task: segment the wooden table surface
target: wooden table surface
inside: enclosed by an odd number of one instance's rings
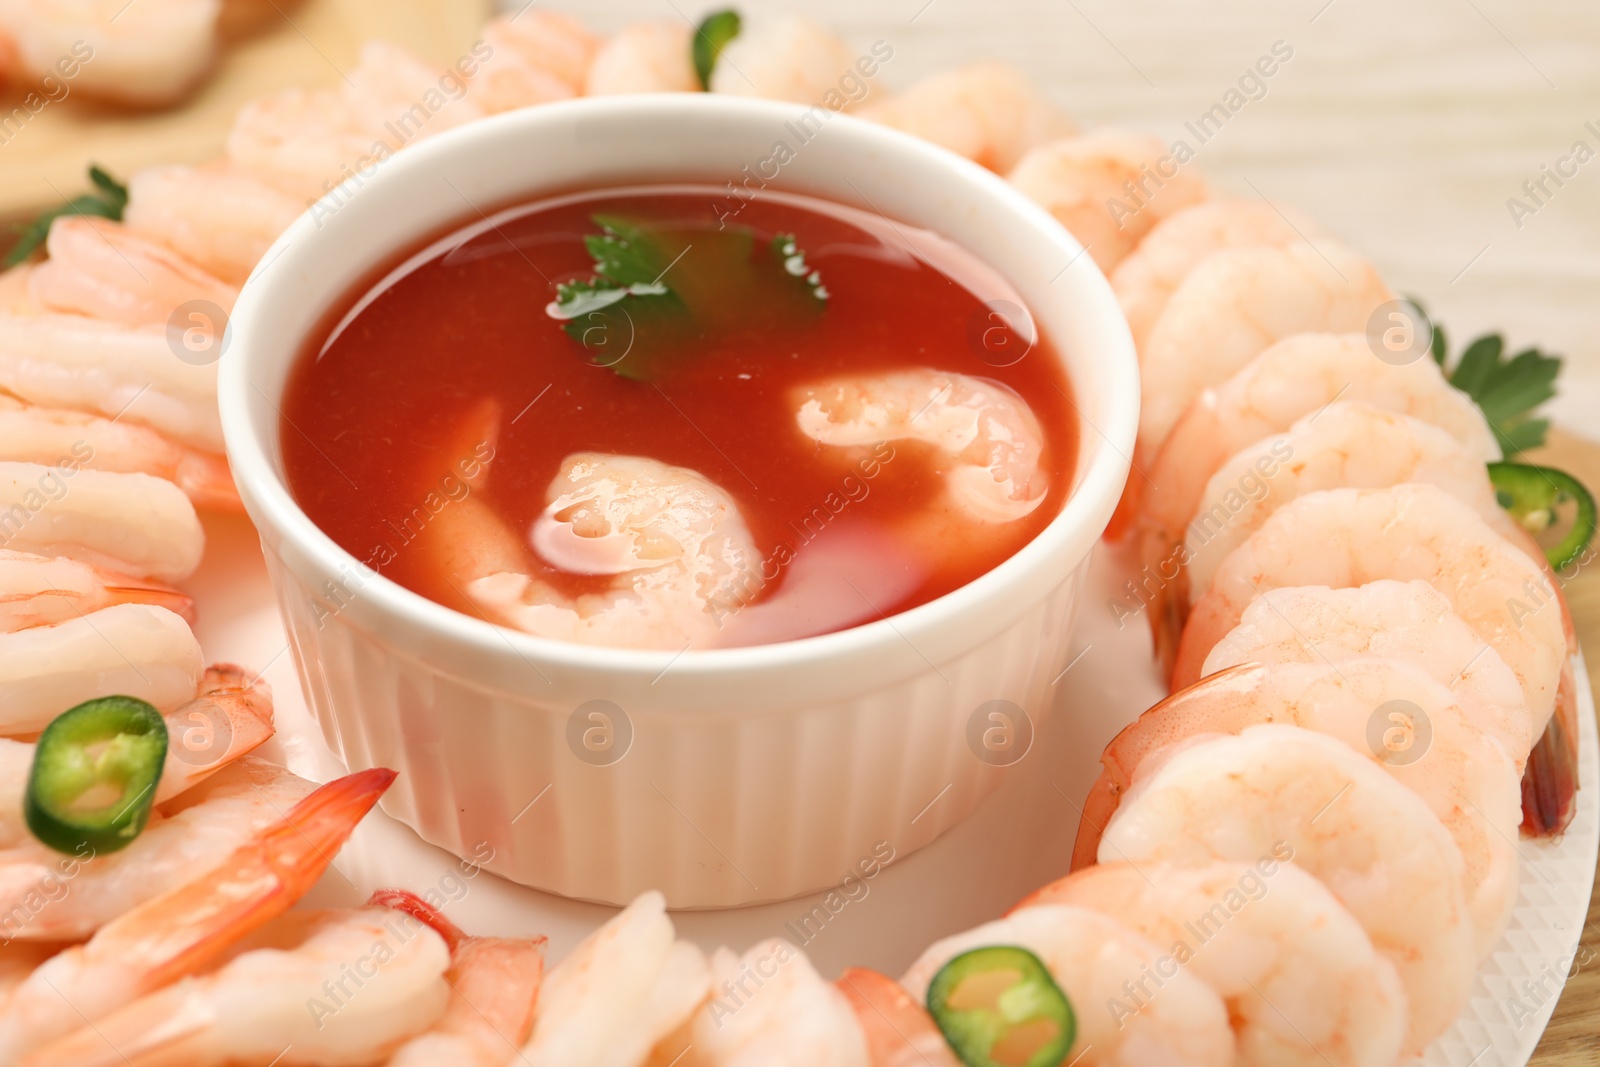
[[[1220,187],[1294,204],[1372,258],[1397,287],[1420,296],[1459,334],[1503,328],[1514,344],[1539,342],[1569,356],[1566,394],[1555,410],[1567,424],[1600,436],[1600,331],[1595,330],[1594,295],[1600,280],[1600,158],[1542,198],[1535,213],[1514,226],[1506,201],[1581,140],[1600,151],[1600,9],[1590,0],[1552,0],[1525,6],[1506,0],[1447,0],[1402,4],[1365,0],[982,0],[811,0],[802,9],[863,45],[885,38],[897,48],[889,85],[975,58],[997,56],[1013,61],[1088,125],[1118,122],[1181,138],[1184,118],[1209,108],[1275,40],[1291,42],[1296,60],[1207,147],[1201,163]],[[217,155],[238,106],[273,87],[336,84],[366,38],[391,39],[438,63],[451,61],[473,42],[490,0],[309,0],[281,6],[283,21],[231,46],[214,79],[184,108],[168,114],[124,116],[72,98],[51,107],[0,149],[0,218],[79,192],[86,162],[99,161],[118,173],[151,163],[199,161]],[[1591,901],[1579,962],[1532,1062],[1539,1067],[1600,1066],[1600,893]],[[604,31],[636,18],[691,19],[718,3],[674,0],[550,1]],[[1581,572],[1566,588],[1591,667],[1591,683],[1600,685],[1600,574]],[[1600,487],[1600,446],[1558,431],[1544,457]],[[758,19],[801,5],[746,0],[739,6]]]

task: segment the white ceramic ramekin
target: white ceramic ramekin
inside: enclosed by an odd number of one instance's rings
[[[1061,226],[992,173],[933,146],[875,125],[786,105],[698,94],[579,100],[492,117],[417,145],[359,174],[294,224],[257,267],[235,309],[219,387],[228,454],[248,511],[258,527],[310,705],[329,742],[353,770],[382,764],[402,772],[383,807],[430,841],[462,856],[492,856],[491,870],[552,893],[619,904],[655,887],[676,907],[713,907],[784,898],[837,883],[886,843],[903,856],[957,823],[999,782],[1003,769],[978,755],[992,700],[1018,704],[1036,721],[1047,711],[1049,683],[1064,666],[1079,577],[1123,487],[1137,427],[1138,377],[1130,336],[1106,281]],[[285,490],[278,402],[300,344],[351,285],[405,246],[499,206],[557,191],[665,180],[745,184],[748,175],[943,233],[1000,270],[1019,291],[1065,360],[1081,416],[1082,441],[1071,499],[1044,532],[1010,560],[956,592],[889,619],[815,638],[758,647],[668,654],[570,645],[506,630],[441,607],[368,570],[313,525]]]

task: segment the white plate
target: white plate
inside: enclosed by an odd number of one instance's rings
[[[856,963],[896,976],[935,939],[996,917],[1028,892],[1065,873],[1079,820],[1078,805],[1098,771],[1098,756],[1116,732],[1164,694],[1153,667],[1143,618],[1126,618],[1120,630],[1107,603],[1120,596],[1123,565],[1104,545],[1098,547],[1075,636],[1078,656],[1058,680],[1055,713],[1037,730],[1034,748],[974,816],[924,850],[898,859],[869,880],[848,882],[847,891],[743,909],[675,914],[679,932],[709,949],[721,943],[742,948],[771,935],[801,943],[824,976]],[[1578,815],[1559,844],[1518,843],[1523,861],[1518,903],[1505,939],[1479,971],[1469,1008],[1421,1062],[1431,1065],[1520,1066],[1527,1062],[1572,965],[1593,883],[1600,830],[1600,769],[1592,694],[1580,669],[1580,790]],[[309,900],[322,906],[357,904],[378,887],[399,887],[443,898],[445,914],[473,934],[548,935],[552,962],[615,910],[561,899],[511,884],[424,843],[401,824],[376,812],[364,822]],[[343,772],[307,711],[253,530],[243,517],[207,517],[207,557],[190,584],[200,611],[198,634],[208,657],[262,671],[276,698],[278,734],[266,754],[304,776],[323,781]],[[721,863],[713,842],[705,843],[704,862]]]

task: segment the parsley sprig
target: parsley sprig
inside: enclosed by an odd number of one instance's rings
[[[780,233],[773,239],[772,249],[781,262],[786,273],[793,277],[803,280],[810,295],[818,302],[826,302],[830,295],[822,280],[819,272],[810,268],[807,263],[804,251],[799,248],[796,236],[791,233]]]
[[[547,305],[547,314],[563,323],[568,334],[581,342],[589,329],[588,317],[630,297],[675,299],[672,290],[660,281],[672,263],[639,225],[619,216],[598,214],[592,219],[602,233],[585,236],[585,245],[594,262],[594,275],[587,280],[576,280],[558,285],[556,300]]]
[[[19,227],[17,240],[0,264],[0,269],[8,269],[24,261],[45,242],[51,225],[56,218],[72,215],[98,217],[120,222],[128,200],[128,189],[98,165],[90,165],[88,172],[89,178],[97,191],[82,195],[44,212],[30,222]]]
[[[701,89],[709,90],[711,78],[716,62],[727,45],[742,32],[742,18],[736,9],[725,9],[708,14],[700,23],[692,40],[691,57]]]
[[[1451,383],[1474,400],[1482,410],[1508,458],[1544,444],[1550,421],[1535,414],[1537,408],[1557,394],[1554,383],[1562,368],[1562,359],[1531,347],[1507,358],[1504,338],[1498,334],[1484,335],[1469,344],[1452,366],[1448,354],[1448,339],[1442,327],[1434,326],[1432,354]]]

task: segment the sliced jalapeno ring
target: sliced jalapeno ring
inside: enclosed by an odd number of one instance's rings
[[[1075,1039],[1076,1021],[1071,1004],[1040,959],[1024,947],[992,946],[971,950],[948,961],[934,977],[927,990],[927,1008],[950,1046],[966,1067],[1056,1067],[1063,1062]]]
[[[1597,523],[1596,498],[1575,478],[1560,469],[1510,462],[1488,464],[1489,474],[1499,502],[1528,532],[1538,535],[1558,522],[1557,507],[1570,501],[1575,507],[1572,528],[1555,544],[1544,549],[1550,565],[1558,570],[1568,567],[1581,557],[1593,538]]]
[[[123,849],[141,833],[147,823],[167,752],[168,732],[160,712],[149,703],[124,695],[91,700],[68,710],[51,722],[39,737],[25,798],[25,816],[30,830],[46,845],[64,853],[81,854],[86,847],[99,854]]]

